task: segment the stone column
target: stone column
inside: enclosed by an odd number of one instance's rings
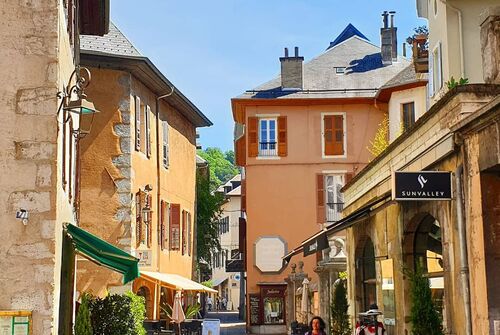
[[[500,50],[500,6],[488,7],[481,15],[480,19],[481,21],[481,30],[480,34],[482,54],[483,68],[483,77],[486,83],[500,84],[500,55],[498,51]]]

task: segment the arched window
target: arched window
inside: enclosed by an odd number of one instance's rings
[[[363,292],[362,299],[362,307],[364,308],[364,312],[368,310],[370,305],[377,302],[376,291],[376,281],[375,258],[375,252],[373,243],[370,238],[366,239],[362,254],[361,271],[362,288]]]
[[[153,314],[152,316],[153,310],[153,303],[149,288],[145,286],[141,286],[137,291],[136,295],[144,297],[145,301],[146,313],[146,318],[149,319],[153,319]]]
[[[443,265],[443,253],[441,229],[439,222],[432,215],[427,215],[420,222],[416,230],[414,241],[413,253],[414,267],[420,266],[425,274],[428,276],[433,299],[438,309],[441,313],[443,308],[444,288]]]

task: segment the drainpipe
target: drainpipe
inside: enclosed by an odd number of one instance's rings
[[[458,17],[459,33],[459,41],[460,63],[461,77],[465,79],[464,59],[463,38],[462,14],[461,10],[449,4],[449,1],[444,0],[440,0],[441,2],[456,12]]]
[[[465,225],[462,187],[463,179],[463,165],[460,165],[455,172],[455,176],[457,221],[459,238],[460,254],[460,273],[462,290],[464,298],[466,333],[468,335],[472,335],[471,312],[469,277],[469,270],[467,254],[466,229]]]

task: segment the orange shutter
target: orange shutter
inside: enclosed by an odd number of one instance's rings
[[[180,240],[180,204],[171,204],[170,215],[170,249],[173,250],[179,250]]]
[[[165,231],[165,202],[161,199],[160,206],[160,217],[158,231],[158,243],[160,246],[162,251],[164,249]]]
[[[246,138],[247,137],[243,136],[236,140],[235,143],[235,162],[237,166],[245,166],[246,164]]]
[[[321,224],[325,223],[326,219],[325,206],[324,196],[325,198],[324,182],[324,178],[323,174],[317,174],[316,176],[317,202],[317,222]]]
[[[241,184],[241,203],[240,208],[241,206],[241,211],[246,211],[246,179],[242,179]]]
[[[248,156],[251,157],[257,157],[258,155],[258,118],[256,117],[249,117],[247,126],[248,132]]]
[[[147,238],[146,243],[148,248],[152,247],[151,246],[152,240],[152,213],[151,211],[146,214],[147,216],[147,225],[144,224],[143,227],[146,235],[147,232]],[[152,196],[148,194],[144,194],[146,206],[147,207],[151,209]]]
[[[183,256],[186,252],[186,246],[187,248],[186,241],[186,234],[187,236],[186,229],[186,212],[184,209],[182,212],[182,230],[181,228],[182,234],[182,254]]]
[[[285,116],[282,116],[278,117],[278,156],[283,157],[287,156],[287,117]]]
[[[350,181],[353,177],[353,173],[346,173],[344,177],[345,181],[344,185],[350,182]]]
[[[344,155],[344,130],[343,126],[344,126],[343,116],[341,115],[335,115],[333,121],[333,143],[334,155]]]
[[[325,115],[323,120],[324,126],[323,130],[324,144],[324,155],[329,156],[334,155],[333,134],[333,116],[331,115]]]

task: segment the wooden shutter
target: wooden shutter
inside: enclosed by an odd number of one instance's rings
[[[333,135],[333,115],[325,115],[323,120],[324,126],[323,130],[324,150],[324,155],[329,156],[334,155]]]
[[[235,143],[235,161],[236,165],[241,166],[245,166],[246,164],[246,138],[247,137],[243,136],[236,140]]]
[[[325,206],[325,196],[324,179],[324,175],[322,174],[317,174],[316,177],[317,209],[317,222],[321,224],[325,223],[326,219]]]
[[[248,152],[248,156],[251,157],[257,157],[258,155],[258,144],[259,146],[258,139],[258,118],[256,117],[249,117],[248,120]]]
[[[136,245],[137,248],[140,244],[142,240],[142,216],[141,211],[142,207],[141,200],[141,195],[139,191],[135,196],[136,196]]]
[[[182,242],[182,255],[184,255],[186,253],[187,245],[186,241],[187,235],[186,215],[187,213],[184,209],[182,212],[182,238],[181,236]]]
[[[170,249],[173,250],[179,250],[180,242],[180,214],[181,216],[180,208],[180,204],[171,204],[170,209]]]
[[[344,155],[344,123],[343,116],[341,115],[334,115],[333,122],[334,129],[333,136],[333,141],[334,155]]]
[[[158,239],[158,246],[159,244],[162,251],[164,248],[164,241],[165,237],[164,233],[165,221],[165,203],[162,199],[160,202],[160,218],[158,227],[157,231]]]
[[[140,151],[140,147],[141,145],[140,141],[141,131],[140,132],[141,124],[141,104],[140,99],[137,95],[135,98],[135,149],[136,151]]]
[[[246,179],[242,179],[241,182],[241,203],[240,208],[241,206],[241,211],[246,211]]]
[[[169,151],[168,132],[168,125],[167,121],[163,121],[162,124],[162,132],[163,142],[162,140],[163,146],[163,166],[168,169],[169,163]]]
[[[188,233],[188,255],[191,256],[191,245],[192,247],[191,237],[192,233],[190,232],[192,231],[191,224],[191,213],[187,213],[187,217]]]
[[[150,118],[151,110],[149,105],[148,104],[145,108],[145,138],[146,144],[145,142],[146,148],[146,155],[149,159],[150,158],[151,154],[151,122]]]
[[[353,173],[346,173],[344,179],[345,177],[345,181],[344,185],[345,185],[350,182],[350,181],[353,177]]]
[[[281,116],[279,117],[278,118],[278,155],[281,157],[287,156],[287,117],[285,116]]]
[[[143,221],[142,228],[143,234],[142,236],[145,241],[144,242],[146,243],[147,247],[151,247],[151,243],[152,231],[151,226],[152,228],[151,216],[152,218],[152,213],[151,211],[147,213],[146,212],[147,218],[147,226]],[[151,195],[144,193],[142,193],[142,198],[145,199],[141,202],[145,204],[145,207],[151,208]]]

